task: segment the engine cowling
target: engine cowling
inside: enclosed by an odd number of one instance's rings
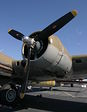
[[[59,71],[58,67],[59,68],[60,68],[65,71],[68,72],[71,70],[72,64],[72,60],[66,49],[64,47],[58,37],[51,35],[53,36],[50,36],[48,40],[48,44],[47,48],[42,57],[46,60],[52,65],[47,68],[52,71],[54,70],[55,71]]]
[[[66,72],[70,72],[72,66],[72,62],[71,58],[66,50],[62,44],[58,37],[54,36],[53,35],[49,37],[47,41],[40,40],[36,37],[39,37],[36,35],[39,35],[39,32],[36,32],[32,34],[28,37],[33,38],[37,38],[37,42],[39,43],[38,48],[37,50],[35,49],[33,49],[37,51],[34,51],[33,51],[30,58],[32,63],[31,62],[32,66],[33,66],[38,69],[43,69],[47,70],[51,72],[55,72],[56,74],[59,73],[60,68],[61,69]],[[24,43],[22,48],[22,52],[23,58],[27,58],[28,49],[26,48],[28,48],[26,44]]]

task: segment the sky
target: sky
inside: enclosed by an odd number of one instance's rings
[[[0,0],[0,52],[2,52],[11,57],[17,59],[21,59],[22,57],[21,53],[22,43],[21,41],[17,40],[9,35],[8,33],[8,29],[12,28],[23,33],[23,34],[27,36],[36,31],[42,30],[51,23],[53,22],[65,14],[74,9],[78,10],[78,14],[72,21],[55,33],[55,35],[57,35],[62,42],[63,44],[70,54],[70,55],[74,55],[87,54],[87,13],[87,0]]]

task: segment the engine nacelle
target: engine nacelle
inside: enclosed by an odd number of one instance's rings
[[[52,36],[49,37],[47,41],[40,40],[38,39],[39,44],[40,46],[36,54],[37,56],[35,57],[34,55],[35,51],[32,52],[34,53],[32,53],[30,58],[31,60],[31,65],[32,67],[33,65],[33,69],[32,68],[31,66],[31,70],[32,71],[34,71],[36,74],[35,70],[36,72],[38,69],[39,73],[41,70],[46,70],[50,72],[55,73],[58,75],[59,75],[60,68],[62,72],[63,70],[65,75],[66,72],[70,72],[70,71],[72,67],[72,60],[68,53],[62,44],[58,37],[52,35]],[[28,48],[27,50],[27,45],[25,44],[23,44],[22,52],[23,58],[27,58]],[[35,32],[37,33],[34,33],[31,35],[30,36],[32,39],[34,35],[35,36],[37,37],[37,34],[40,32]],[[31,73],[32,75],[33,73],[31,72]]]

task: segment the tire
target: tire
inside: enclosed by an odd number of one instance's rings
[[[17,94],[16,90],[11,88],[9,89],[5,89],[0,91],[0,99],[1,103],[5,104],[14,102],[16,100]]]
[[[17,94],[16,96],[16,92],[15,89],[10,89],[6,91],[5,96],[6,102],[11,103],[15,101]]]

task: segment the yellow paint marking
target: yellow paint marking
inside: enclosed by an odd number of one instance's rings
[[[8,34],[11,30],[13,29],[8,29]]]
[[[71,12],[73,16],[76,16],[77,15],[77,11],[75,10],[74,10]]]

